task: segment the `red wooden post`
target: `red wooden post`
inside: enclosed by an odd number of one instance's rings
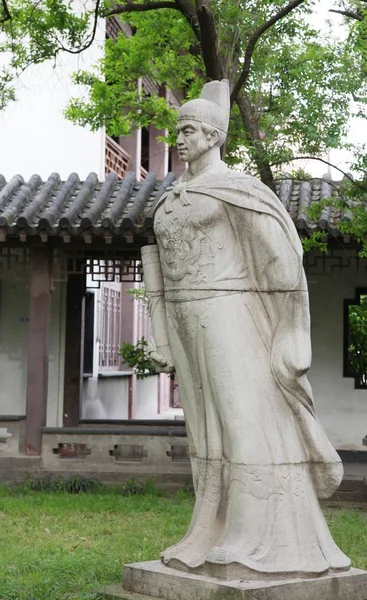
[[[133,283],[129,282],[121,282],[121,325],[122,337],[120,342],[127,342],[133,344],[135,343],[134,334],[134,302],[133,297],[127,294],[126,290],[133,287]],[[128,379],[128,419],[133,419],[135,411],[136,387],[136,378],[131,374]],[[127,371],[130,370],[128,366],[123,364],[122,368]]]
[[[68,278],[67,288],[66,309],[65,353],[64,374],[64,396],[63,419],[63,426],[74,427],[78,426],[80,414],[81,393],[82,379],[82,363],[81,348],[83,317],[83,311],[82,302],[85,291],[85,275],[81,274],[71,274]]]
[[[48,368],[49,358],[48,354],[51,298],[51,254],[49,248],[45,246],[31,247],[30,294],[27,378],[26,395],[25,453],[29,455],[40,455],[42,448],[42,428],[46,425],[47,407]]]

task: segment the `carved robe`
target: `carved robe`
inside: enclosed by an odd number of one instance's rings
[[[285,574],[307,576],[349,568],[351,562],[334,544],[316,498],[329,497],[339,485],[342,475],[340,460],[315,416],[311,390],[306,375],[311,363],[310,328],[307,285],[302,265],[302,247],[292,221],[275,195],[258,180],[229,170],[221,161],[196,177],[188,179],[186,175],[157,203],[154,224],[163,276],[169,342],[175,366],[186,420],[196,494],[196,503],[190,528],[181,542],[163,553],[163,561],[171,567],[228,578],[255,578]]]

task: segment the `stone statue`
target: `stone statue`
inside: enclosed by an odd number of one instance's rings
[[[227,81],[214,81],[204,86],[200,98],[184,104],[179,111],[177,148],[181,159],[188,163],[187,171],[158,202],[155,208],[154,226],[158,246],[145,246],[142,256],[156,346],[151,355],[161,371],[171,372],[175,368],[186,421],[196,498],[191,524],[183,540],[162,554],[164,564],[179,570],[226,579],[254,579],[315,576],[349,569],[350,561],[333,542],[317,499],[328,498],[340,485],[343,465],[315,416],[311,389],[306,376],[311,360],[309,303],[307,285],[302,263],[302,247],[294,225],[278,198],[256,178],[230,170],[220,159],[220,147],[225,141],[229,118],[229,94]]]

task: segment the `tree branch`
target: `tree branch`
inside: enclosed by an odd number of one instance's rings
[[[99,8],[102,0],[97,0],[94,12],[94,20],[93,29],[89,41],[83,46],[77,49],[70,49],[65,47],[61,44],[55,51],[55,56],[60,51],[64,51],[71,54],[80,54],[91,46],[95,39],[97,29],[99,13]]]
[[[198,40],[200,41],[201,36],[200,31],[198,24],[198,18],[196,12],[190,2],[190,0],[175,0],[175,2],[182,15],[184,16],[189,24]]]
[[[210,6],[209,0],[195,0],[196,10],[200,31],[200,37],[202,52],[202,56],[205,64],[207,77],[214,80],[218,79],[222,79],[223,74],[222,73],[220,56],[218,54],[218,41],[214,18]]]
[[[254,117],[252,107],[248,96],[244,90],[241,90],[238,94],[236,100],[244,127],[245,134],[252,147],[249,152],[258,169],[258,173],[263,183],[275,192],[274,179],[269,162],[267,158],[265,149],[259,133],[258,123]]]
[[[288,4],[271,18],[263,23],[261,26],[254,31],[249,40],[245,53],[244,65],[240,76],[235,85],[231,95],[231,104],[233,104],[240,89],[246,82],[250,73],[250,71],[253,53],[260,37],[275,24],[286,16],[300,5],[306,1],[304,0],[291,0]]]
[[[119,14],[131,12],[142,12],[159,9],[166,8],[179,10],[176,2],[168,0],[164,0],[152,2],[141,4],[135,4],[130,0],[126,0],[126,4],[122,5],[117,5],[112,9],[108,11],[103,14],[104,17],[108,17],[113,16]]]
[[[272,163],[269,165],[272,167],[281,165],[285,163],[290,163],[297,160],[315,160],[327,165],[328,166],[333,168],[338,171],[347,179],[353,184],[361,190],[366,191],[366,185],[359,182],[355,180],[351,175],[327,160],[317,157],[313,156],[309,156],[299,156],[293,157],[289,159]]]
[[[6,0],[1,0],[3,7],[3,11],[2,11],[4,16],[0,19],[0,24],[4,23],[12,18]]]
[[[144,12],[154,10],[165,9],[163,8],[178,10],[185,18],[188,22],[196,37],[200,40],[200,31],[197,22],[197,16],[190,3],[185,0],[161,0],[149,2],[142,4],[138,4],[134,3],[130,0],[126,0],[125,4],[121,5],[117,5],[109,11],[103,13],[103,17],[109,17],[120,14],[135,12]]]
[[[355,12],[347,10],[341,10],[333,9],[329,9],[328,13],[329,12],[339,14],[345,16],[349,18],[352,18],[356,20],[363,21],[363,15],[360,13]]]
[[[364,97],[358,96],[354,93],[352,93],[353,100],[360,103],[367,104],[367,97]]]

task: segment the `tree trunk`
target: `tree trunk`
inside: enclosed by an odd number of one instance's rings
[[[256,164],[262,182],[266,185],[273,191],[275,191],[275,185],[272,171],[268,160],[266,156],[266,152],[260,136],[257,120],[254,118],[252,108],[247,94],[241,90],[238,94],[236,100],[241,116],[246,136],[250,142],[252,147],[249,151],[252,158]]]

